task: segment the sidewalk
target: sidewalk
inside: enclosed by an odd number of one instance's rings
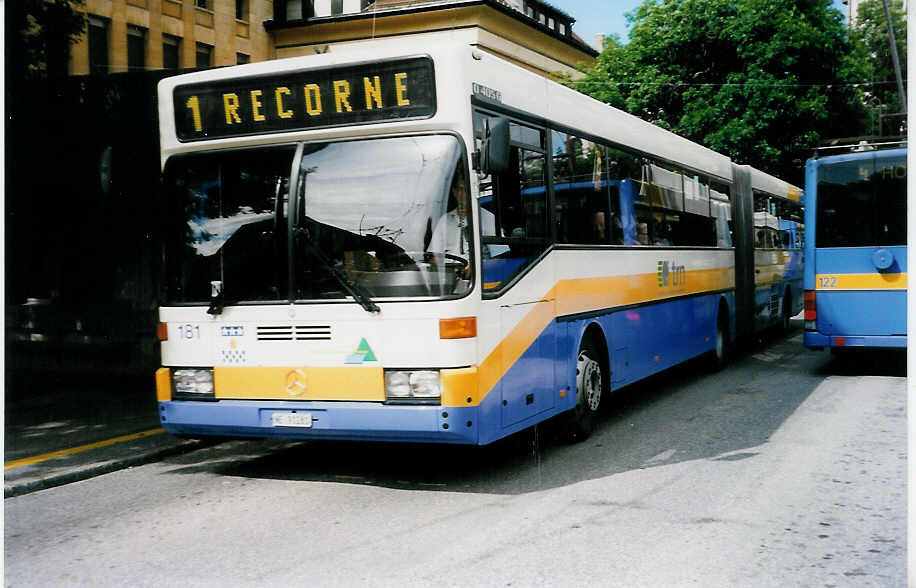
[[[5,387],[4,494],[6,498],[85,479],[120,469],[146,463],[198,447],[201,442],[179,439],[164,432],[159,423],[153,376],[146,377],[117,375],[97,384],[86,380],[100,380],[105,376],[47,376],[38,380],[8,375]]]

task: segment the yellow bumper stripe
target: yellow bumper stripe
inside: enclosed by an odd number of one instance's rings
[[[383,368],[379,367],[292,367],[214,367],[214,383],[215,397],[221,399],[323,400],[338,401],[373,401],[380,402],[385,400]]]

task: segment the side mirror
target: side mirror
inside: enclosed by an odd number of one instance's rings
[[[507,170],[509,159],[509,120],[501,116],[494,122],[492,126],[488,126],[485,138],[480,153],[480,173],[485,176],[494,173],[498,174]]]

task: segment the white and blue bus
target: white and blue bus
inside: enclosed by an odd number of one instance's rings
[[[174,434],[486,444],[555,416],[573,439],[589,434],[594,414],[614,390],[702,354],[723,364],[734,341],[782,321],[796,295],[775,278],[786,249],[772,239],[754,243],[755,194],[766,200],[770,216],[800,201],[800,191],[786,183],[472,47],[445,43],[421,48],[404,40],[370,43],[332,53],[192,73],[163,80],[159,88],[162,160],[169,224],[163,256],[167,277],[160,311],[163,367],[156,373],[160,416],[165,429]]]
[[[903,348],[907,347],[907,225],[907,150],[905,144],[896,143],[876,146],[855,146],[854,151],[809,159],[806,168],[806,186],[808,201],[805,224],[805,250],[808,261],[804,275],[805,299],[805,323],[804,344],[811,349],[837,349],[862,347]]]

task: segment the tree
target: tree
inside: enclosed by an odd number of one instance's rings
[[[7,3],[6,30],[7,80],[31,79],[37,77],[57,78],[67,76],[70,45],[80,37],[85,30],[86,20],[85,12],[78,10],[85,5],[85,0],[16,0]]]
[[[850,33],[850,37],[854,58],[865,66],[865,79],[870,83],[865,86],[866,103],[871,107],[871,127],[875,134],[898,134],[901,117],[890,119],[891,124],[881,124],[882,115],[889,113],[897,113],[901,111],[894,69],[891,56],[886,14],[881,0],[866,0],[859,5],[856,22]],[[888,0],[889,7],[902,73],[906,76],[906,16],[900,0]]]
[[[830,7],[830,0],[646,0],[628,17],[632,25],[629,44],[622,45],[614,39],[604,49],[584,79],[570,84],[579,90],[750,165],[798,183],[803,180],[803,162],[822,139],[855,134],[865,121],[860,92],[851,82],[862,80],[863,70],[847,57],[850,49],[841,13]]]

